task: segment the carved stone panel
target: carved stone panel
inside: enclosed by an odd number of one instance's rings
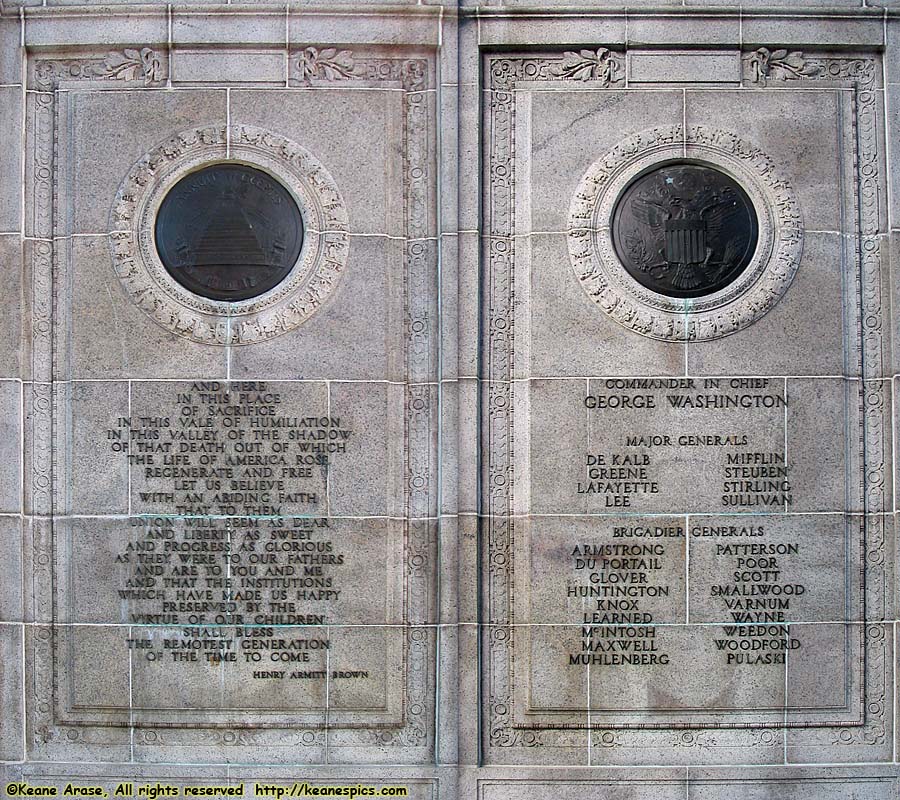
[[[484,455],[481,568],[485,622],[482,649],[485,757],[489,763],[634,764],[823,761],[886,757],[890,650],[880,620],[892,611],[884,564],[891,547],[884,531],[886,431],[880,259],[874,243],[883,220],[866,195],[878,186],[874,60],[822,57],[797,65],[793,93],[766,84],[752,53],[743,62],[750,72],[741,89],[687,91],[627,86],[590,67],[589,53],[486,54],[482,273],[485,287],[482,361],[486,383],[481,420]],[[765,126],[786,102],[796,108],[793,137],[766,135]],[[823,125],[811,105],[836,108],[839,127]],[[825,203],[816,203],[822,173],[833,176],[835,189]],[[812,327],[803,310],[826,292],[837,296],[818,306]],[[816,369],[816,354],[832,347],[835,368]]]
[[[0,786],[8,796],[217,797],[395,796],[429,800],[896,800],[900,795],[897,520],[900,264],[900,0],[649,0],[623,5],[553,0],[0,0],[0,760]]]
[[[35,377],[27,436],[32,463],[25,489],[30,512],[41,517],[30,538],[34,622],[27,642],[29,751],[42,758],[87,758],[98,749],[135,759],[310,763],[423,763],[434,759],[434,666],[436,655],[436,319],[432,147],[434,62],[427,52],[396,52],[388,58],[357,52],[351,58],[379,66],[373,73],[323,74],[313,91],[305,82],[273,91],[202,88],[173,94],[165,89],[167,53],[147,48],[119,53],[43,54],[33,64],[30,218],[35,322],[31,344]],[[385,141],[380,183],[353,175],[359,141]],[[336,107],[358,110],[356,134],[336,138],[327,116]],[[294,129],[291,106],[300,103],[323,121],[320,129]],[[357,201],[371,192],[392,209],[379,219]]]

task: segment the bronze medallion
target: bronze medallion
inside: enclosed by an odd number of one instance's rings
[[[299,258],[304,236],[303,220],[296,202],[288,190],[268,173],[245,165],[219,163],[190,173],[176,183],[163,199],[156,218],[155,231],[157,251],[165,268],[178,283],[198,295],[218,301],[242,301],[264,294],[279,284],[291,271]]]
[[[658,167],[638,177],[624,190],[613,211],[611,230],[613,244],[616,254],[629,274],[646,288],[668,297],[689,298],[713,294],[733,282],[752,261],[758,238],[758,223],[755,210],[746,192],[731,177],[712,167],[694,163],[675,162]]]

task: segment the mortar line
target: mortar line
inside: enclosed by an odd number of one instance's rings
[[[431,242],[438,243],[440,237],[436,235],[416,237],[411,239],[403,235],[378,232],[347,232],[325,229],[316,231],[320,236],[332,233],[340,233],[355,239],[380,239],[391,241],[401,242],[405,244],[409,242]],[[43,237],[37,236],[25,236],[25,240],[31,240],[49,242],[61,241],[78,237],[106,237],[118,232],[114,231],[84,231],[80,232]],[[18,235],[20,231],[0,231],[0,235]]]
[[[212,377],[178,378],[81,378],[46,381],[23,380],[15,377],[0,377],[0,381],[17,382],[34,386],[61,386],[67,384],[90,383],[156,383],[179,384],[198,382],[223,382],[221,373]],[[416,387],[438,386],[436,381],[407,382],[387,379],[356,379],[310,378],[285,378],[255,377],[245,376],[239,380],[249,382],[263,382],[271,384],[281,383],[298,384],[323,384],[327,382],[338,384],[370,384],[387,386]],[[457,379],[448,379],[449,382]]]
[[[687,513],[682,510],[669,512],[629,512],[619,511],[588,513],[543,513],[500,515],[481,514],[475,511],[463,511],[456,514],[444,514],[435,516],[413,517],[384,514],[356,515],[331,515],[335,520],[354,521],[396,521],[437,522],[441,518],[476,517],[485,520],[495,518],[512,519],[603,519],[623,517],[632,518],[681,518]],[[785,513],[781,511],[716,512],[691,513],[692,517],[716,519],[725,517],[736,520],[744,518],[765,517],[814,517],[821,516],[844,517],[893,517],[893,511],[877,512],[847,511],[837,510],[833,511],[799,511]],[[106,520],[126,519],[130,516],[176,519],[229,519],[246,515],[210,514],[168,514],[161,512],[143,511],[138,513],[80,514],[52,515],[55,520],[101,519]],[[0,517],[21,517],[29,519],[51,519],[51,514],[9,512],[1,512]],[[254,520],[278,519],[279,515],[250,515]],[[313,513],[289,515],[305,518],[319,516]],[[696,535],[697,539],[715,538]]]
[[[19,391],[20,401],[20,423],[18,447],[19,457],[19,491],[18,504],[20,511],[19,516],[21,516],[24,524],[25,510],[25,448],[26,444],[25,435],[26,422],[25,409],[25,383],[20,383]],[[20,541],[19,545],[22,558],[23,569],[19,582],[19,589],[22,594],[23,610],[24,612],[24,581],[25,577],[24,566],[24,542]]]
[[[444,408],[443,385],[443,337],[444,333],[443,318],[443,242],[440,238],[444,218],[443,171],[440,166],[444,156],[443,125],[438,123],[435,135],[436,158],[438,163],[435,170],[436,214],[435,224],[439,239],[436,243],[436,296],[435,307],[437,334],[436,373],[437,422],[436,445],[436,513],[438,517],[436,529],[435,559],[438,566],[435,573],[436,618],[442,619],[443,599],[443,534],[445,529],[441,513],[444,498],[443,441],[443,418]],[[442,667],[444,642],[441,629],[438,629],[436,637],[436,655],[434,667],[436,701],[433,726],[434,746],[434,762],[436,766],[441,763],[441,728],[442,722],[439,692],[443,679]],[[441,61],[439,57],[436,64],[436,109],[443,109],[443,97]],[[438,51],[443,53],[443,6],[440,7],[438,25]]]
[[[127,512],[130,517],[133,511],[132,506],[132,463],[130,458],[126,458],[127,464]],[[128,407],[129,431],[132,426],[132,383],[130,379],[128,382],[128,393],[127,397]],[[130,456],[130,435],[126,433],[126,444],[129,449],[126,449],[126,454]]]
[[[587,727],[585,732],[587,739],[587,767],[592,766],[592,731],[591,727],[592,723],[591,714],[591,671],[590,664],[586,663],[585,666],[587,677],[586,687],[587,687],[586,709],[587,715]]]
[[[897,499],[897,462],[896,433],[892,431],[891,440],[892,464],[892,508],[896,511],[898,506]],[[897,412],[896,393],[895,388],[896,380],[890,380],[891,410],[891,420],[897,420]]]
[[[225,356],[225,379],[226,383],[231,383],[232,351],[232,318],[230,314],[226,318],[226,333]]]
[[[783,441],[785,465],[789,467],[788,456],[788,380],[785,376],[783,385],[784,391],[784,399],[785,403],[784,407],[783,422],[784,427],[783,434]],[[784,511],[789,512],[787,498],[785,498],[784,505]]]
[[[329,743],[330,739],[329,734],[330,712],[331,696],[330,698],[331,684],[330,648],[326,648],[325,652],[326,664],[325,689],[325,722],[323,730],[324,740],[324,763],[329,764]],[[330,627],[326,627],[326,635],[330,636]]]
[[[27,677],[25,627],[24,622],[20,628],[21,636],[21,655],[22,713],[22,756],[23,762],[27,757],[27,723],[28,715],[25,706],[25,700],[27,696]]]
[[[689,534],[690,526],[690,514],[686,514],[685,517],[685,625],[690,624],[690,540],[691,538]]]
[[[783,379],[816,381],[825,380],[842,380],[850,382],[864,382],[868,384],[890,381],[891,376],[863,378],[859,376],[834,374],[823,375],[783,374],[728,374],[720,373],[684,375],[673,373],[674,374],[568,375],[553,375],[535,374],[525,377],[516,377],[505,380],[497,380],[472,376],[460,376],[463,378],[501,385],[507,383],[525,383],[535,381],[578,381],[586,378],[593,380],[624,382],[635,381],[661,381],[678,382],[688,378],[693,380],[712,379],[736,381],[765,379],[770,382],[776,382]],[[609,386],[605,388],[629,389],[649,387]],[[650,387],[650,388],[669,389],[688,388],[683,386]],[[737,389],[756,388],[762,387],[725,387]],[[684,340],[676,340],[676,344]],[[893,377],[900,377],[899,373]]]
[[[285,60],[284,73],[285,89],[289,88],[290,84],[290,3],[286,1],[285,6]]]
[[[231,88],[226,86],[226,159],[231,159]]]
[[[172,89],[172,83],[173,49],[173,12],[172,3],[166,5],[167,17],[167,48],[168,64],[166,85],[167,89]]]
[[[326,465],[325,482],[325,498],[326,516],[331,516],[330,502],[331,496],[331,471],[330,462]],[[331,415],[331,380],[325,380],[326,396],[326,415],[330,421]]]
[[[625,376],[579,375],[565,376],[535,375],[503,381],[495,381],[472,375],[466,375],[445,380],[454,382],[467,381],[477,381],[481,383],[495,383],[499,385],[510,383],[526,383],[536,381],[564,381],[575,382],[587,379],[593,381],[680,381],[686,379],[682,374],[659,376]],[[838,380],[855,383],[863,382],[868,385],[887,382],[900,377],[900,375],[866,378],[855,376],[833,375],[699,375],[687,376],[693,380],[704,379],[735,380],[760,379],[779,381],[784,379],[813,381]],[[0,380],[17,381],[34,385],[60,385],[68,383],[84,383],[99,382],[112,383],[130,380],[137,383],[187,383],[195,381],[221,381],[221,375],[212,377],[141,378],[137,377],[89,378],[59,378],[52,381],[23,379],[16,376],[0,377]],[[338,379],[322,377],[302,378],[286,378],[265,376],[245,379],[278,383],[319,383],[330,380],[336,383],[361,384],[378,384],[404,386],[437,386],[437,381],[407,381],[381,378],[344,378]],[[605,388],[647,388],[641,387],[609,386]],[[686,388],[677,386],[660,388]],[[747,387],[732,387],[736,389]]]
[[[126,520],[130,517],[139,518],[182,520],[196,519],[207,520],[229,520],[238,517],[259,520],[277,520],[285,516],[296,517],[306,519],[317,518],[322,515],[314,512],[282,515],[210,514],[169,514],[153,511],[149,512],[110,514],[80,514],[54,515],[53,519],[58,521],[79,520]],[[407,521],[420,523],[437,522],[440,517],[420,517],[381,515],[330,515],[334,521],[378,521],[403,522]],[[0,512],[0,518],[10,518],[49,519],[51,515],[26,515],[16,512]]]
[[[189,93],[201,90],[223,90],[229,87],[269,93],[276,92],[334,92],[334,87],[326,85],[311,86],[301,85],[285,87],[280,80],[271,80],[266,83],[254,83],[250,85],[235,87],[232,83],[194,82],[177,85],[169,85],[168,80],[166,86],[98,86],[90,91],[105,94],[115,94],[158,93],[164,90],[175,92]],[[340,89],[342,92],[365,93],[388,93],[414,95],[422,95],[434,93],[436,89],[428,89],[409,91],[399,88],[371,86],[354,86]],[[27,89],[28,94],[41,94],[48,95],[53,93],[42,89]],[[77,86],[71,91],[80,90]]]
[[[794,762],[790,765],[793,770],[809,767],[818,769],[839,768],[843,770],[853,766],[879,767],[883,768],[888,761],[858,761],[826,762]],[[673,764],[613,764],[603,765],[603,770],[632,771],[644,769],[672,772]],[[146,765],[156,767],[162,766],[173,767],[208,767],[219,768],[226,766],[221,762],[203,762],[153,761]],[[229,765],[234,768],[245,768],[255,770],[285,768],[286,762],[268,762],[230,761]],[[361,766],[382,769],[411,769],[410,763],[379,762]],[[38,764],[58,767],[76,762],[63,762],[44,759],[29,759],[28,764]],[[705,762],[696,764],[686,769],[712,769],[721,770],[723,766],[722,762]],[[507,764],[498,762],[490,765],[492,769],[513,769],[520,773],[524,767],[521,763]],[[122,762],[94,760],[76,763],[104,766],[121,767]],[[755,763],[753,764],[730,764],[725,766],[746,766],[755,769],[763,769],[766,765]],[[583,766],[572,764],[563,768],[579,771],[586,770]],[[324,762],[312,762],[301,765],[305,767],[326,766]],[[0,764],[21,764],[22,762],[0,760]],[[333,764],[327,766],[341,766]]]
[[[225,708],[225,663],[224,659],[220,659],[218,663],[219,679],[219,701],[221,706]],[[223,595],[226,589],[231,597],[233,589],[230,584],[231,572],[231,558],[225,557],[225,587],[219,590]],[[233,537],[234,529],[230,526],[226,526],[227,536],[228,553],[235,553]]]
[[[21,104],[21,142],[24,150],[27,139],[27,54],[25,48],[25,26],[24,7],[20,7],[20,45],[21,49],[20,62],[20,75],[22,91]],[[23,246],[26,227],[26,183],[27,171],[26,164],[27,160],[26,153],[22,152],[20,171],[21,188],[20,195],[20,208],[19,233],[23,238]],[[23,300],[27,288],[23,284],[22,290]],[[21,351],[24,338],[20,335],[20,349]],[[24,261],[24,246],[20,250]]]
[[[368,623],[281,623],[265,622],[240,624],[245,628],[267,628],[290,629],[297,628],[366,629],[370,628],[383,629],[409,630],[410,624],[401,622],[394,623],[379,621]],[[111,628],[170,629],[174,627],[219,628],[236,626],[231,622],[175,625],[171,623],[103,622],[53,622],[52,626],[58,629],[77,628]],[[761,624],[757,622],[735,622],[722,617],[711,621],[693,621],[689,626],[682,622],[648,622],[641,627],[664,629],[675,628],[720,628],[724,625],[736,628],[754,627]],[[871,624],[863,619],[849,620],[843,619],[808,620],[792,619],[773,624],[807,628],[825,627],[861,628]],[[514,629],[539,628],[581,630],[582,623],[568,621],[564,622],[534,622],[504,623],[502,627]],[[433,630],[443,627],[479,626],[483,628],[499,626],[494,624],[469,622],[465,623],[415,623],[414,628]],[[22,625],[32,628],[46,627],[52,623],[44,621],[0,622],[0,627]],[[603,623],[604,627],[630,629],[634,627],[633,623],[611,623]],[[894,624],[895,620],[885,620],[882,624]]]
[[[887,60],[882,53],[882,78],[883,82],[882,105],[885,121],[890,120],[889,114],[895,104],[890,99],[888,89],[889,83],[888,79]],[[892,223],[893,213],[894,192],[889,180],[886,193],[887,197],[887,216],[889,229]],[[885,164],[888,171],[890,170],[891,160],[891,134],[887,131],[884,137],[885,153]],[[885,6],[883,22],[883,37],[885,52],[887,52],[888,31],[887,20],[887,10]],[[893,306],[893,296],[891,296],[891,306]]]
[[[783,764],[788,765],[788,695],[788,670],[789,654],[788,647],[790,639],[790,623],[786,627],[788,631],[785,650],[784,693],[783,701],[784,705],[783,714],[783,727],[782,731],[783,743]]]
[[[133,685],[133,648],[129,646],[128,650],[129,662],[128,669],[129,683],[128,687],[129,697],[129,741],[130,761],[134,764],[134,708]],[[129,639],[134,639],[130,626],[129,628]]]
[[[556,236],[561,237],[570,235],[571,230],[557,229],[552,228],[523,231],[511,234],[501,234],[487,233],[473,229],[463,229],[453,232],[443,232],[442,235],[477,234],[484,240],[508,240],[520,238],[527,238],[537,236]],[[836,236],[853,240],[859,237],[857,233],[837,230],[805,228],[803,233],[807,234]],[[595,226],[584,224],[577,226],[574,230],[585,233],[604,233],[609,231],[609,226]],[[877,236],[886,236],[883,231]]]

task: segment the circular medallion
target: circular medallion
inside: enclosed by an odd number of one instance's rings
[[[303,239],[303,223],[300,211],[287,189],[263,171],[241,164],[218,163],[192,172],[179,180],[167,193],[158,211],[155,227],[156,245],[161,261],[171,276],[189,291],[215,300],[240,301],[264,294],[287,277],[300,255]]]
[[[570,258],[577,277],[588,297],[616,322],[641,335],[667,341],[712,339],[732,334],[766,314],[787,290],[799,265],[803,241],[802,217],[795,192],[774,161],[758,147],[728,131],[697,125],[687,129],[674,125],[643,131],[625,139],[595,161],[582,178],[571,203],[567,231]]]
[[[629,274],[639,283],[652,291],[671,297],[690,298],[712,294],[732,283],[751,262],[758,240],[757,216],[749,197],[737,182],[722,172],[706,165],[675,162],[657,167],[635,179],[623,192],[613,212],[612,239],[615,252]]]
[[[181,132],[159,144],[136,163],[121,183],[110,217],[109,243],[116,272],[130,299],[165,330],[210,345],[245,345],[277,337],[303,324],[324,305],[337,286],[347,262],[350,244],[347,210],[339,190],[328,170],[308,151],[286,137],[249,125],[215,125]]]

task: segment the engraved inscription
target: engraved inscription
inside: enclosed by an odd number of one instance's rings
[[[785,420],[790,400],[783,382],[767,378],[673,378],[669,379],[608,379],[591,381],[591,391],[584,396],[584,406],[590,414],[588,427],[592,448],[581,457],[581,470],[576,474],[575,497],[584,497],[589,511],[622,508],[655,512],[681,510],[690,512],[788,510],[793,506],[792,461],[786,449]]]
[[[341,463],[358,462],[367,445],[345,413],[361,415],[333,398],[324,384],[253,381],[194,381],[132,388],[129,416],[118,416],[102,435],[110,452],[127,463],[130,515],[111,524],[107,587],[115,596],[102,601],[118,608],[121,621],[132,627],[125,643],[143,669],[170,668],[185,682],[213,667],[235,672],[227,681],[283,681],[305,687],[291,690],[290,701],[299,710],[318,710],[327,687],[344,682],[361,682],[359,692],[384,692],[389,680],[383,670],[386,643],[348,651],[354,634],[331,626],[386,623],[398,591],[388,562],[375,557],[392,546],[391,522],[382,516],[362,519],[335,514],[329,496],[333,472]],[[216,705],[199,690],[195,703]],[[156,695],[146,701],[153,708],[162,700]]]

